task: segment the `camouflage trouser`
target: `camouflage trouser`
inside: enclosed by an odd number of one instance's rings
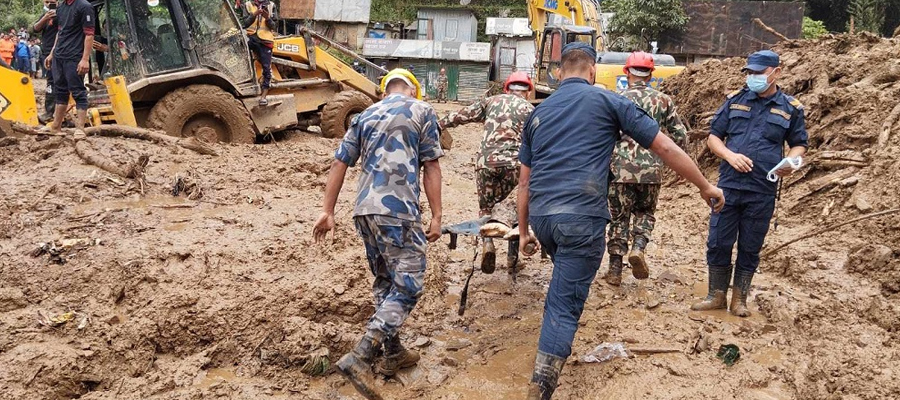
[[[367,215],[354,218],[356,227],[365,244],[366,254],[370,269],[375,277],[373,288],[375,312],[367,324],[367,329],[381,332],[387,337],[394,336],[415,306],[422,292],[426,267],[426,237],[421,223],[380,215]]]
[[[655,224],[655,218],[654,214],[657,206],[660,188],[659,184],[610,183],[608,199],[612,219],[609,225],[608,254],[613,255],[625,256],[628,251],[629,236],[642,237],[649,242],[651,234]],[[633,226],[631,224],[632,214],[634,218]]]
[[[437,100],[441,102],[446,102],[447,100],[447,88],[445,87],[439,87],[437,90]]]
[[[479,206],[483,216],[490,214],[495,205],[506,199],[518,184],[519,172],[519,167],[503,167],[501,168],[482,168],[477,170],[476,175],[476,183],[479,199]]]

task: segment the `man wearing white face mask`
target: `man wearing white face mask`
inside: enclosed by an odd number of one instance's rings
[[[783,93],[776,83],[781,73],[779,56],[774,51],[764,50],[749,55],[747,64],[742,70],[746,75],[747,86],[730,94],[713,118],[708,143],[709,149],[722,160],[718,185],[725,192],[726,204],[720,213],[711,215],[707,249],[707,260],[709,271],[709,291],[707,299],[690,307],[698,311],[728,308],[726,297],[732,272],[732,250],[737,240],[738,250],[734,271],[733,289],[730,307],[732,314],[742,317],[750,316],[746,301],[751,282],[759,263],[759,252],[763,244],[775,206],[777,185],[765,177],[784,157],[798,157],[804,155],[808,144],[802,103]],[[777,171],[779,176],[789,175],[793,170],[789,168]],[[785,155],[785,143],[790,147]]]

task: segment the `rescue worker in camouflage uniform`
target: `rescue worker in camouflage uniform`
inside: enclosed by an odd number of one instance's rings
[[[533,84],[529,76],[523,72],[515,72],[509,76],[504,85],[504,94],[484,98],[461,110],[450,114],[440,120],[441,130],[473,122],[484,122],[484,131],[479,152],[476,157],[476,183],[480,208],[479,217],[490,216],[495,205],[505,200],[518,184],[519,168],[518,152],[521,145],[521,136],[525,122],[535,107],[526,100],[528,94],[533,88]],[[484,238],[481,269],[485,273],[493,273],[495,269],[496,251],[491,238]],[[517,249],[511,247],[508,254],[516,254]],[[509,262],[514,262],[512,257],[508,257]]]
[[[447,101],[448,79],[445,68],[441,68],[439,75],[437,79],[437,101],[442,103]]]
[[[660,189],[662,161],[650,151],[640,147],[631,137],[623,136],[618,142],[613,153],[610,170],[612,174],[608,197],[611,216],[608,241],[609,269],[603,279],[612,286],[619,286],[622,280],[623,258],[628,252],[629,238],[634,238],[628,259],[634,278],[645,279],[650,275],[644,252],[655,225],[655,213]],[[629,56],[623,69],[628,79],[628,88],[619,92],[645,110],[675,142],[683,145],[688,132],[678,114],[673,100],[667,95],[649,86],[655,66],[651,55],[644,52],[634,52]]]
[[[440,236],[442,210],[440,157],[444,155],[439,143],[438,119],[432,107],[421,100],[421,86],[412,74],[402,69],[395,69],[382,78],[381,89],[385,94],[383,100],[369,107],[355,118],[336,152],[326,186],[323,211],[314,227],[314,239],[319,243],[334,226],[334,209],[347,169],[359,161],[361,165],[354,217],[356,228],[364,243],[369,267],[375,278],[373,286],[375,313],[368,321],[366,333],[354,348],[336,363],[337,368],[367,399],[382,399],[374,390],[372,369],[376,357],[383,343],[384,359],[379,372],[388,376],[417,363],[419,355],[401,346],[398,331],[415,306],[422,292],[426,268],[426,242],[435,242]],[[420,188],[420,169],[424,169],[423,182],[432,215],[427,234],[423,227],[419,202]]]

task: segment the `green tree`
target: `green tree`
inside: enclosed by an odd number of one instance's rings
[[[865,31],[880,34],[884,25],[885,17],[885,5],[883,0],[851,0],[848,10],[853,20],[854,25],[857,32]]]
[[[677,32],[683,30],[689,19],[685,12],[681,0],[607,0],[604,4],[604,11],[615,13],[611,21],[610,31],[616,34],[642,38],[648,41],[657,40],[665,33]]]
[[[814,20],[809,17],[804,17],[802,24],[802,39],[815,39],[825,35],[829,32],[822,21]]]

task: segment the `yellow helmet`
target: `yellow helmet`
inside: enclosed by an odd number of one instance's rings
[[[383,94],[386,90],[387,84],[394,79],[401,79],[408,84],[415,87],[416,91],[416,98],[420,100],[422,99],[422,92],[420,83],[412,73],[405,69],[401,68],[396,68],[387,73],[381,80],[380,89]]]

